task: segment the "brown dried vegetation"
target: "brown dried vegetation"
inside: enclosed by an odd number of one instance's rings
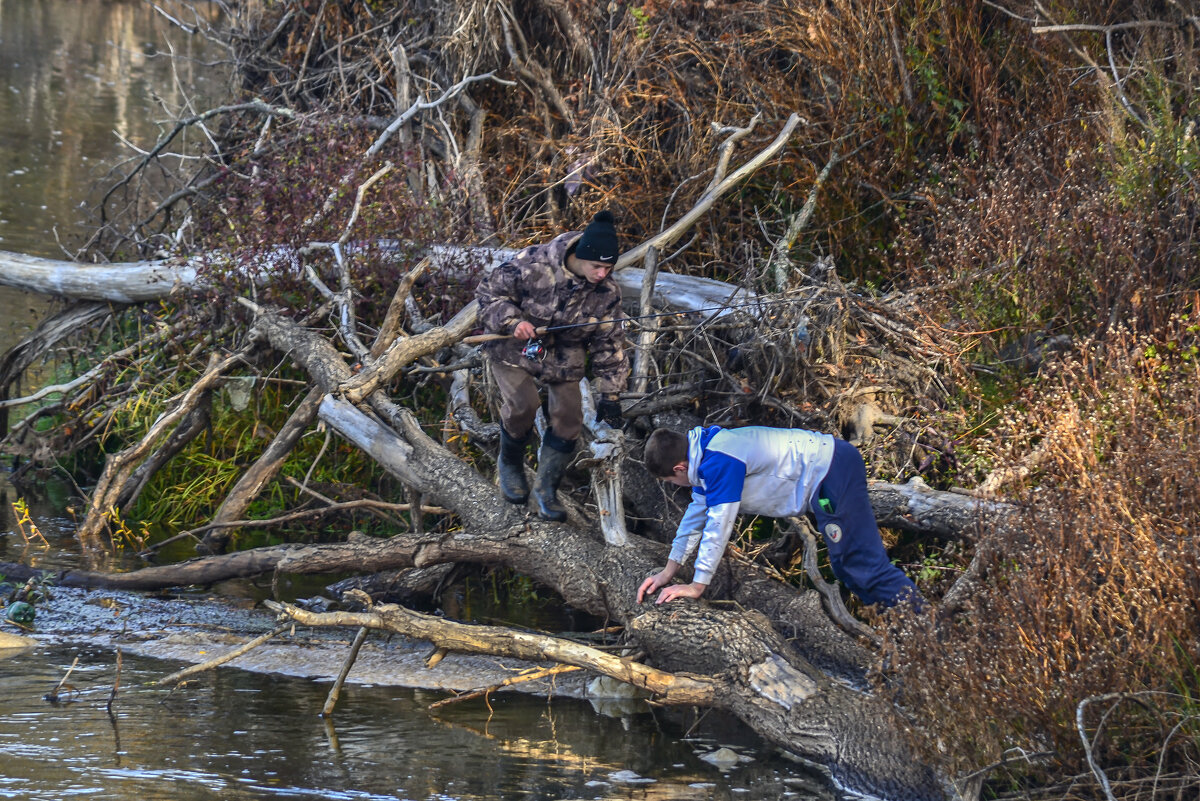
[[[893,642],[895,673],[887,678],[905,708],[921,711],[916,722],[947,748],[962,769],[1002,758],[1039,778],[1088,771],[1083,743],[1088,743],[1119,797],[1188,797],[1197,787],[1196,655],[1200,652],[1200,558],[1195,533],[1200,524],[1200,428],[1200,396],[1196,355],[1200,342],[1200,307],[1190,308],[1163,327],[1164,339],[1133,335],[1125,327],[1055,368],[1042,385],[1045,394],[1024,411],[1006,411],[993,439],[999,462],[1032,461],[1031,469],[1013,494],[1022,509],[1018,520],[980,536],[988,541],[986,590],[972,597],[966,613],[907,631]],[[1054,782],[1031,795],[1038,797],[1093,797]],[[1011,749],[1040,754],[1033,769]]]

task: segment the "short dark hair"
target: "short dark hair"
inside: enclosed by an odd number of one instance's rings
[[[656,478],[663,478],[673,475],[675,466],[687,462],[688,448],[688,438],[683,434],[670,429],[660,428],[654,431],[647,440],[644,449],[644,462],[649,472]]]

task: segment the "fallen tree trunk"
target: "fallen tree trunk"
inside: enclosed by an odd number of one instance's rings
[[[292,250],[281,248],[245,263],[234,263],[217,255],[171,260],[154,260],[97,265],[36,257],[0,250],[0,285],[51,297],[80,301],[132,304],[164,299],[174,294],[203,291],[212,287],[203,280],[210,261],[215,259],[228,269],[243,271],[247,274],[272,274],[281,270],[302,273],[300,256]],[[740,287],[707,278],[659,273],[654,280],[654,296],[660,303],[683,310],[714,309],[719,317],[721,308],[752,302],[755,296]],[[434,246],[427,251],[432,272],[443,272],[449,275],[492,269],[517,253],[511,249],[478,247]],[[624,294],[631,298],[639,298],[644,270],[623,266],[614,275]],[[386,250],[393,249],[387,241],[368,246]],[[347,248],[348,255],[353,256],[354,248]]]
[[[606,546],[597,534],[525,518],[517,508],[503,502],[492,485],[423,434],[413,420],[400,437],[344,402],[321,416],[346,428],[356,439],[369,438],[372,450],[389,453],[387,468],[404,481],[418,481],[428,495],[458,498],[463,527],[451,534],[399,534],[387,540],[363,538],[348,543],[313,546],[278,546],[115,575],[69,572],[58,575],[58,582],[71,586],[113,586],[126,589],[148,589],[167,580],[208,583],[222,576],[270,572],[326,572],[363,571],[454,562],[502,564],[557,590],[570,605],[627,625],[633,647],[643,650],[660,670],[705,675],[725,685],[715,704],[734,712],[769,740],[802,759],[824,766],[834,781],[848,789],[894,799],[943,799],[944,793],[932,771],[915,760],[900,720],[887,703],[850,688],[843,678],[826,675],[774,629],[761,613],[723,610],[698,602],[675,603],[665,607],[636,603],[636,586],[659,566],[661,546],[632,536],[628,547]],[[817,605],[792,605],[793,613],[807,608],[812,614],[792,621],[822,643],[848,640],[823,614]],[[784,598],[798,593],[776,581],[775,590]]]
[[[208,583],[228,576],[267,572],[310,572],[359,571],[460,562],[502,563],[557,590],[569,604],[627,625],[633,645],[645,651],[659,668],[718,677],[728,685],[716,704],[739,714],[748,724],[790,752],[826,767],[835,781],[848,788],[889,798],[941,798],[942,790],[932,773],[912,759],[902,725],[888,705],[850,688],[817,668],[800,650],[808,643],[786,641],[761,613],[721,610],[702,603],[676,603],[666,607],[635,604],[636,587],[661,561],[661,546],[633,537],[629,547],[606,546],[598,536],[556,524],[528,521],[472,470],[422,434],[415,420],[409,420],[399,435],[348,404],[327,398],[322,406],[321,419],[384,462],[386,469],[432,497],[455,498],[465,526],[451,535],[399,535],[387,540],[361,538],[350,543],[316,546],[281,546],[109,576],[80,573],[62,573],[59,582],[75,586],[112,586],[135,590],[180,583]],[[823,643],[847,641],[813,603],[806,619],[795,592],[775,582],[775,595],[792,598],[793,624]],[[766,585],[747,587],[750,594],[766,595]],[[829,662],[827,655],[814,654],[817,661]]]
[[[876,481],[870,482],[868,490],[874,512],[879,525],[908,532],[931,535],[950,540],[974,541],[981,525],[987,520],[1010,515],[1015,510],[1009,503],[955,492],[945,492],[932,489],[919,477],[912,477],[904,486]]]
[[[386,540],[362,538],[339,544],[266,548],[115,575],[64,573],[57,578],[62,584],[140,589],[185,584],[208,584],[228,577],[267,573],[366,572],[458,562],[503,565],[556,590],[567,604],[625,625],[632,647],[644,651],[653,665],[663,670],[704,675],[722,683],[713,703],[735,713],[765,737],[800,758],[824,766],[835,782],[850,790],[896,799],[941,799],[946,793],[934,773],[915,759],[902,722],[889,705],[857,689],[872,653],[830,621],[814,592],[801,592],[765,576],[760,569],[729,559],[712,588],[715,598],[732,597],[739,609],[720,609],[707,603],[677,602],[663,607],[636,603],[636,587],[662,563],[664,546],[630,535],[623,546],[605,543],[600,533],[527,518],[522,509],[503,502],[493,485],[425,434],[417,420],[377,391],[364,398],[362,408],[328,393],[320,403],[319,418],[423,497],[454,510],[461,524],[446,532],[398,534]],[[324,392],[335,393],[352,377],[341,354],[325,339],[275,313],[258,310],[259,341],[289,355]],[[402,342],[408,360],[446,340],[445,331],[432,330]],[[380,359],[381,374],[402,367],[403,358]],[[928,506],[928,495],[909,494]]]
[[[176,263],[158,260],[102,265],[87,264],[29,256],[0,250],[0,285],[48,296],[81,301],[99,301],[123,304],[131,304],[164,298],[176,291],[189,290],[197,285],[197,264],[193,262]]]

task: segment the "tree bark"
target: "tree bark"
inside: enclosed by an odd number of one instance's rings
[[[184,260],[154,260],[96,265],[41,258],[0,250],[0,284],[33,293],[71,300],[131,304],[162,299],[174,294],[200,291],[208,287],[202,276],[209,257],[200,257]],[[743,304],[754,300],[754,294],[734,285],[707,278],[660,273],[654,279],[654,294],[663,303],[685,311]],[[428,248],[426,256],[431,260],[431,272],[466,276],[477,270],[490,270],[517,253],[510,249],[445,245]],[[301,273],[298,255],[290,249],[280,248],[258,262],[244,264],[217,254],[210,255],[229,269],[244,269],[249,274],[271,274],[288,266]],[[641,292],[643,269],[622,266],[613,275],[627,297],[637,299]],[[387,251],[391,243],[379,242],[369,246],[350,245],[345,250],[349,256],[358,247],[377,247]]]

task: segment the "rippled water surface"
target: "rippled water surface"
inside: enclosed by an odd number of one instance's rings
[[[327,685],[227,669],[208,673],[173,693],[145,686],[178,666],[158,660],[124,656],[120,687],[110,713],[106,709],[115,674],[113,651],[41,647],[0,661],[0,798],[51,799],[78,797],[103,800],[299,798],[330,799],[605,799],[812,798],[789,764],[759,750],[754,740],[721,739],[747,760],[735,767],[711,765],[700,758],[720,745],[712,731],[722,724],[714,718],[689,740],[678,739],[691,720],[642,714],[620,717],[598,714],[587,702],[507,695],[428,712],[427,706],[441,695],[404,689],[347,686],[331,720],[320,718]],[[79,660],[56,704],[45,701],[78,656]]]

